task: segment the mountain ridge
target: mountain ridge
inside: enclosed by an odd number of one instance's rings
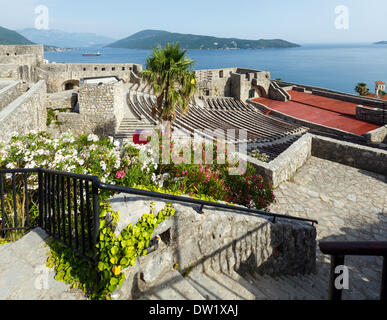
[[[180,43],[180,47],[184,49],[255,49],[278,48],[291,48],[300,47],[300,45],[280,39],[269,39],[251,40],[235,38],[223,38],[211,36],[178,33],[174,33],[162,30],[155,30],[147,29],[136,33],[126,38],[119,40],[108,45],[106,47],[116,48],[137,49],[151,49],[160,46],[164,46],[168,43]]]
[[[0,45],[30,45],[34,44],[33,42],[28,39],[17,32],[0,26]]]
[[[39,30],[32,28],[28,28],[17,31],[23,36],[38,44],[43,44],[47,46],[65,48],[91,47],[104,46],[116,40],[109,37],[101,36],[97,34],[93,33],[87,33],[68,32],[60,30]]]

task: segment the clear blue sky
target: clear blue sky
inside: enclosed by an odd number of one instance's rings
[[[144,29],[159,29],[175,32],[199,34],[250,39],[264,39],[280,38],[299,43],[360,43],[387,40],[387,0],[278,0],[274,1],[264,0],[195,0],[191,1],[177,0],[112,0],[108,1],[94,0],[20,0],[12,1],[0,0],[0,25],[15,30],[34,26],[36,15],[34,11],[36,6],[44,5],[48,6],[50,17],[50,29],[57,29],[72,32],[92,32],[118,39],[125,37]],[[335,8],[340,5],[346,5],[349,10],[349,30],[339,30],[335,29]]]

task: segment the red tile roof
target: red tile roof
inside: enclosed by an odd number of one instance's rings
[[[376,81],[376,84],[385,84],[385,82],[381,81]]]

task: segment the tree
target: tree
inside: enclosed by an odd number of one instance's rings
[[[368,88],[367,89],[367,84],[365,83],[358,83],[354,90],[361,96],[367,96],[370,92]]]
[[[176,107],[179,106],[182,114],[188,112],[189,108],[189,104],[195,93],[197,81],[195,73],[192,69],[194,61],[186,57],[186,50],[180,50],[179,44],[173,45],[169,44],[164,48],[159,47],[153,50],[153,55],[147,59],[145,69],[141,75],[143,80],[152,87],[154,92],[157,97],[157,101],[156,105],[152,106],[152,113],[162,121],[167,121],[170,125],[176,118]]]

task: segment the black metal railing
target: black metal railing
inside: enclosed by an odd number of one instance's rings
[[[336,279],[335,272],[338,266],[345,266],[345,256],[379,256],[384,257],[383,262],[381,284],[381,288],[380,299],[386,302],[387,298],[387,242],[321,242],[319,245],[322,253],[331,255],[331,266],[330,283],[329,296],[331,300],[341,300],[342,298],[343,289],[339,288],[336,288],[335,283]]]
[[[171,195],[101,183],[97,177],[86,175],[56,171],[39,168],[40,169],[0,169],[0,205],[2,218],[0,228],[0,235],[17,230],[26,230],[36,227],[41,227],[51,236],[81,256],[97,264],[98,260],[97,244],[99,239],[99,191],[106,191],[114,193],[124,193],[177,202],[199,205],[198,213],[202,213],[203,207],[210,207],[248,213],[268,217],[275,223],[278,218],[311,223],[313,225],[319,223],[315,220],[271,213],[260,210],[249,209],[244,207],[194,199],[187,197]],[[35,214],[31,215],[31,208],[35,209]],[[35,221],[30,221],[31,216],[34,216]],[[36,185],[29,188],[29,184]],[[20,202],[24,204],[22,210]]]

